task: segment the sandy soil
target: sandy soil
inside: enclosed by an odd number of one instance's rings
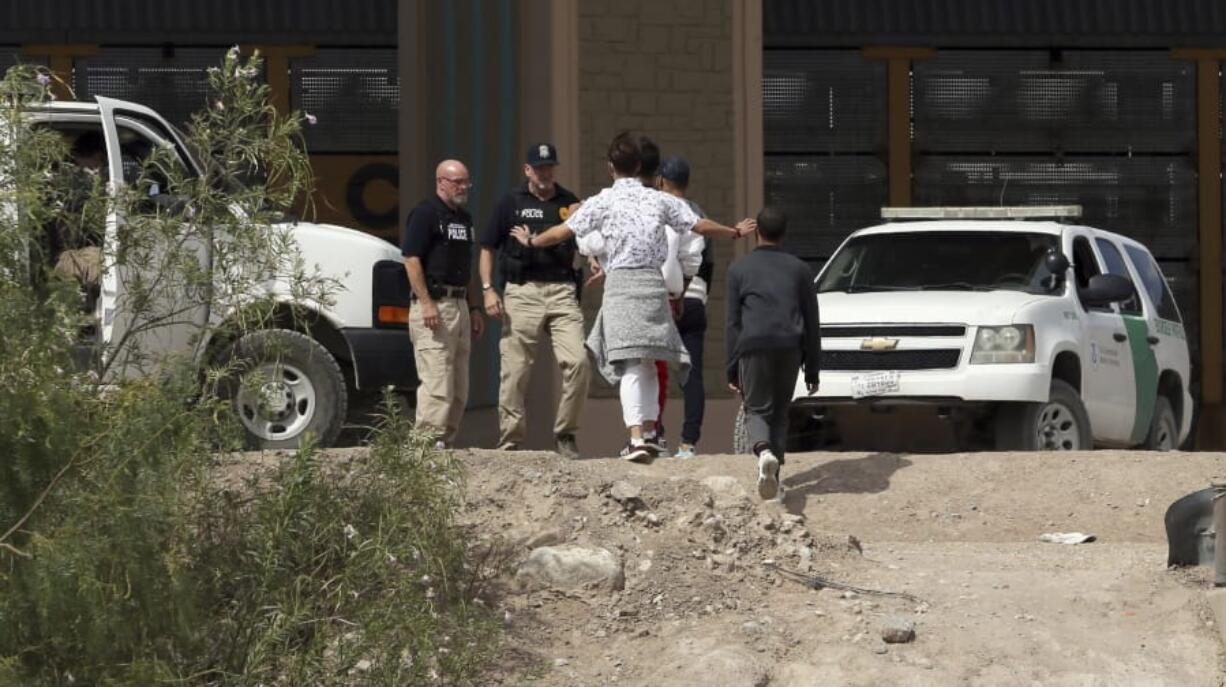
[[[508,613],[508,647],[492,684],[591,685],[1168,685],[1226,685],[1226,661],[1205,598],[1208,569],[1167,570],[1163,515],[1170,502],[1226,473],[1226,456],[1219,454],[1158,454],[1104,451],[1078,454],[1004,454],[922,455],[819,453],[790,456],[784,472],[788,492],[783,505],[757,500],[746,457],[706,456],[689,461],[662,459],[647,467],[614,460],[564,461],[551,453],[462,452],[469,471],[467,521],[480,539],[512,541],[520,557],[527,556],[530,540],[609,549],[620,557],[625,571],[624,589],[516,593],[509,584],[499,602]],[[914,595],[915,599],[827,589],[814,591],[776,571],[776,566],[863,588]],[[1039,542],[1040,533],[1068,531],[1094,533],[1098,541],[1072,546]],[[883,643],[882,625],[913,623],[916,635],[910,643]],[[621,503],[609,494],[617,481],[641,494]]]

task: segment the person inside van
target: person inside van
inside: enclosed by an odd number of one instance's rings
[[[49,255],[54,261],[53,270],[56,274],[79,281],[85,294],[87,309],[96,297],[100,287],[102,264],[101,246],[105,223],[107,197],[105,192],[107,161],[103,137],[98,130],[88,130],[77,135],[70,148],[71,164],[63,165],[55,180],[52,192],[52,203],[56,216],[48,230],[50,248]]]

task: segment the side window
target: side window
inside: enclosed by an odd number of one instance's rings
[[[1132,280],[1123,257],[1116,245],[1104,238],[1098,238],[1096,242],[1105,264],[1107,273],[1122,276]],[[1142,315],[1142,306],[1134,286],[1133,295],[1127,300],[1120,303],[1121,314],[1138,316]]]
[[[1089,307],[1081,297],[1082,292],[1088,287],[1090,278],[1102,273],[1089,241],[1084,237],[1076,237],[1073,243],[1073,262],[1074,274],[1078,296],[1083,308],[1087,310],[1110,311],[1111,307]]]
[[[136,209],[143,214],[156,212],[160,205],[173,200],[167,195],[170,186],[169,171],[164,167],[145,168],[146,163],[155,150],[170,145],[141,127],[133,126],[121,123],[118,127],[124,179],[125,183],[133,187],[141,185],[141,192],[148,195],[147,201],[141,203]],[[175,154],[166,158],[175,168],[172,173],[180,177],[188,172],[179,155]]]
[[[1177,306],[1164,277],[1150,254],[1143,249],[1135,246],[1127,245],[1125,249],[1137,273],[1140,277],[1142,284],[1154,305],[1158,318],[1177,322],[1182,322]]]

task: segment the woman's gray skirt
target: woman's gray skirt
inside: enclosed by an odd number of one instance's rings
[[[599,372],[613,385],[621,380],[626,364],[644,360],[663,360],[677,366],[679,382],[683,382],[689,377],[690,357],[683,343],[669,308],[664,280],[659,268],[612,270],[607,272],[602,304],[586,343],[587,348],[593,353]]]

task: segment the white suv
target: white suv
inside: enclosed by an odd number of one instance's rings
[[[1028,221],[1028,217],[1080,217],[1079,206],[1047,208],[885,208],[882,217],[899,220],[852,233],[824,266],[816,281],[822,330],[821,387],[817,395],[808,397],[803,378],[797,380],[792,444],[801,449],[833,444],[897,450],[981,446],[1005,450],[1077,450],[1108,446],[1172,450],[1183,444],[1191,430],[1193,404],[1189,389],[1189,351],[1178,307],[1154,258],[1142,243],[1111,232],[1054,221]]]

